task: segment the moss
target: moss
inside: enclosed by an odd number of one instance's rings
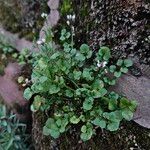
[[[65,15],[69,13],[72,13],[73,11],[73,7],[72,6],[73,2],[70,0],[63,0],[61,6],[60,11],[61,9],[61,14]]]
[[[14,32],[20,31],[19,30],[20,26],[19,25],[20,19],[21,21],[21,17],[20,13],[21,9],[17,2],[18,1],[10,0],[7,3],[7,0],[5,1],[0,1],[0,21],[4,26],[5,28]]]
[[[27,0],[6,0],[4,1],[0,1],[0,21],[3,27],[8,30],[12,32],[19,33],[20,37],[25,37],[30,40],[33,40],[36,34],[35,33],[39,32],[43,25],[44,21],[44,20],[41,16],[42,12],[47,13],[49,12],[49,9],[47,5],[47,0],[33,0],[35,1]]]

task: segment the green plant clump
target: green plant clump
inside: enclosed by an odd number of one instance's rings
[[[19,121],[13,113],[8,113],[5,106],[0,103],[0,150],[28,150],[30,148],[28,144],[27,143],[28,138],[29,140],[29,135],[25,133],[26,129],[26,125],[19,122]]]
[[[54,138],[58,138],[62,133],[67,132],[69,128],[73,125],[77,125],[81,127],[81,132],[80,136],[83,141],[89,140],[92,136],[96,134],[96,128],[98,127],[112,131],[116,131],[119,127],[120,123],[123,119],[128,121],[132,119],[134,110],[135,111],[137,104],[135,101],[130,101],[126,98],[119,95],[113,91],[109,91],[109,86],[115,85],[116,81],[123,73],[127,73],[129,67],[132,66],[132,61],[127,59],[123,60],[119,59],[116,63],[112,65],[108,65],[111,57],[110,49],[107,47],[101,47],[97,53],[93,52],[87,44],[82,44],[79,49],[75,48],[71,41],[71,34],[64,29],[61,34],[60,40],[62,44],[61,46],[56,48],[53,44],[52,40],[48,40],[39,47],[40,53],[36,56],[31,77],[32,81],[32,86],[25,89],[24,93],[24,97],[28,100],[34,95],[34,100],[31,106],[31,110],[35,112],[38,111],[45,111],[50,112],[49,117],[46,122],[43,131],[44,135],[49,135]],[[52,39],[52,34],[50,34],[48,39]]]

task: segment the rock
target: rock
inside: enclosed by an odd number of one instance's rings
[[[21,37],[26,37],[26,39],[28,39],[33,40],[34,38],[41,29],[43,25],[44,21],[41,15],[44,11],[44,13],[48,13],[49,11],[47,4],[46,5],[47,0],[32,0],[34,1],[28,0],[4,0],[6,1],[1,0],[0,3],[0,25],[1,25],[7,30],[14,33],[18,33]]]
[[[5,74],[4,76],[0,76],[0,95],[3,100],[4,103],[8,105],[7,106],[13,110],[22,121],[27,121],[30,117],[29,105],[28,101],[26,101],[23,97],[23,90],[19,88],[19,86],[15,80],[19,74],[21,70],[21,67],[16,63],[9,63],[7,67],[5,69]]]
[[[40,40],[43,38],[45,38],[45,32],[48,28],[52,28],[57,25],[58,22],[60,18],[60,15],[58,10],[59,4],[59,0],[49,0],[48,3],[47,3],[51,10],[50,13],[47,18],[45,22],[43,27],[40,32]]]
[[[28,48],[29,50],[33,50],[33,46],[32,42],[25,40],[27,39],[22,38],[20,39],[18,34],[14,34],[10,32],[5,30],[5,29],[0,26],[0,42],[2,42],[4,44],[12,46],[12,47],[21,52],[23,49]]]
[[[54,9],[58,9],[59,5],[59,0],[49,0],[47,4],[48,4],[48,5],[51,10]]]
[[[118,93],[127,97],[128,99],[135,100],[138,102],[138,106],[134,116],[134,118],[133,120],[142,126],[148,128],[150,128],[150,93],[150,79],[144,76],[139,77],[135,77],[129,74],[125,75],[123,75],[119,80],[118,78],[117,84],[111,89],[114,91]]]

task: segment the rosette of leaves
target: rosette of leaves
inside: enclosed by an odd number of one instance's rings
[[[29,100],[34,95],[34,100],[31,107],[32,111],[45,111],[50,110],[51,113],[49,114],[50,118],[48,118],[43,129],[44,135],[49,135],[57,139],[62,133],[67,132],[68,129],[71,128],[72,124],[77,124],[81,126],[81,139],[84,141],[89,140],[92,136],[96,134],[95,127],[98,127],[112,131],[116,131],[119,127],[120,123],[123,119],[127,120],[131,120],[137,105],[135,101],[130,101],[124,97],[123,97],[112,91],[108,91],[108,88],[116,83],[117,78],[128,71],[128,67],[132,65],[131,61],[127,59],[123,60],[118,60],[116,63],[109,66],[108,64],[111,57],[110,49],[107,47],[101,47],[97,53],[93,53],[87,44],[82,44],[79,49],[75,48],[75,47],[71,41],[71,34],[65,30],[63,30],[60,38],[61,46],[56,48],[53,44],[52,37],[50,33],[48,34],[51,40],[46,40],[46,43],[42,44],[39,48],[40,52],[36,58],[34,63],[31,77],[32,81],[32,85],[24,90],[24,97]]]

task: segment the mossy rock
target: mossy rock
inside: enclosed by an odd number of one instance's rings
[[[47,0],[32,0],[34,1],[28,0],[0,0],[0,23],[6,30],[17,33],[20,33],[20,36],[26,37],[27,39],[32,40],[33,38],[34,37],[39,35],[35,35],[39,32],[43,25],[44,21],[44,20],[41,16],[42,13],[48,13],[49,11],[49,9],[47,5]]]
[[[35,147],[36,150],[128,150],[131,148],[135,148],[138,150],[149,150],[150,144],[150,130],[144,128],[140,126],[133,122],[123,122],[120,128],[117,132],[109,132],[105,130],[103,130],[97,129],[97,135],[90,140],[84,143],[80,140],[80,128],[76,127],[72,127],[67,133],[62,135],[59,139],[55,140],[53,139],[49,136],[44,136],[42,133],[42,129],[44,125],[45,120],[46,122],[47,115],[40,112],[35,112],[37,113],[33,113],[33,117],[32,136]]]

